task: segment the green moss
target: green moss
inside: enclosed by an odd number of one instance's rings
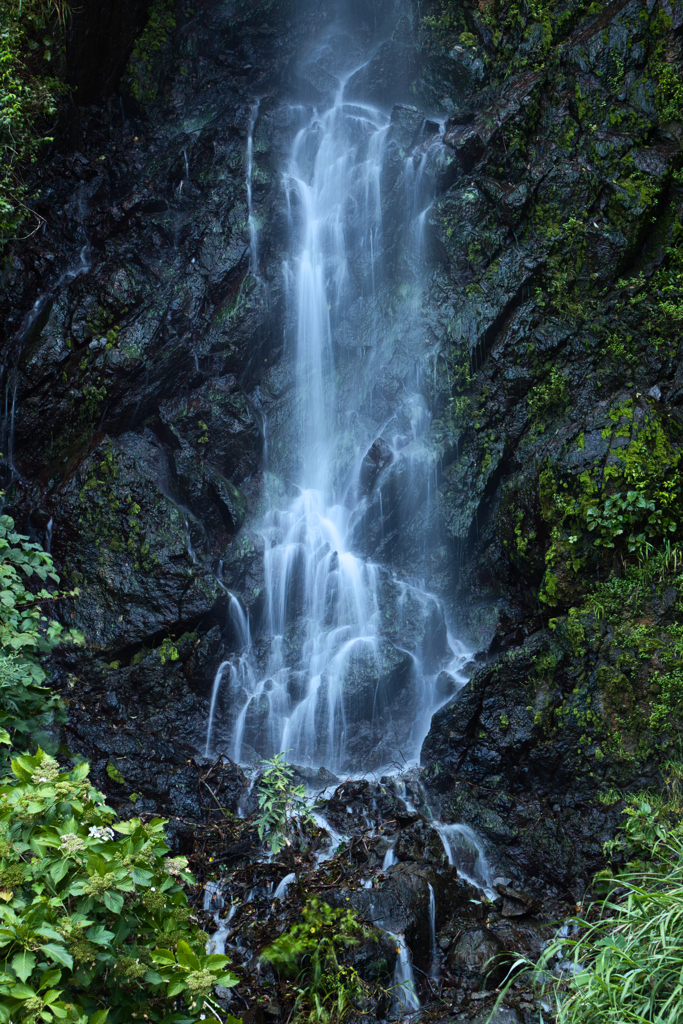
[[[109,778],[116,783],[120,785],[125,785],[125,779],[121,772],[112,764],[110,762],[106,767],[106,771]]]
[[[568,398],[567,378],[565,374],[561,372],[557,366],[553,365],[547,377],[541,382],[533,387],[527,399],[530,416],[537,432],[543,432],[545,428],[544,420],[552,412],[561,412],[567,404]]]
[[[153,0],[147,24],[135,45],[128,66],[128,73],[131,93],[144,107],[150,104],[157,98],[159,80],[163,73],[161,58],[164,50],[176,25],[173,0]]]

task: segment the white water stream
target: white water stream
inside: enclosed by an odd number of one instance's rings
[[[283,178],[289,222],[290,249],[283,266],[294,367],[295,398],[290,428],[296,447],[296,495],[284,508],[280,495],[262,523],[266,608],[259,657],[255,658],[246,614],[231,594],[230,611],[238,652],[220,666],[214,682],[206,738],[206,755],[223,750],[237,762],[285,750],[290,761],[349,772],[378,766],[380,754],[370,764],[359,762],[359,733],[367,733],[367,746],[380,747],[388,726],[404,759],[415,762],[434,710],[445,698],[434,688],[439,669],[447,667],[458,684],[465,682],[459,671],[468,652],[446,633],[441,602],[414,579],[400,578],[356,550],[359,525],[369,503],[359,483],[362,461],[375,436],[368,436],[354,455],[339,456],[346,421],[355,415],[352,395],[338,391],[332,334],[354,305],[373,299],[377,279],[383,275],[382,168],[390,121],[386,113],[368,105],[346,102],[342,85],[332,106],[323,112],[310,111],[306,125],[296,134]],[[427,503],[436,491],[435,470],[426,446],[430,416],[417,382],[414,393],[402,394],[403,416],[386,431],[387,459],[427,483]],[[431,150],[440,145],[438,139],[423,143],[417,158],[406,158],[405,236],[419,256],[425,217],[423,175]],[[382,635],[383,621],[391,613],[401,629],[401,617],[442,624],[441,650],[437,655],[423,644],[390,642]],[[253,207],[254,131],[260,105],[253,104],[249,125],[246,165],[250,267],[256,273],[258,256],[257,217]],[[403,698],[402,721],[395,719],[395,690],[410,694]]]

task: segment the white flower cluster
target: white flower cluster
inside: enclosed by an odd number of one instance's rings
[[[62,851],[70,855],[76,853],[84,848],[84,841],[78,836],[72,833],[69,833],[61,836],[60,844]]]
[[[115,835],[113,829],[105,826],[91,826],[89,829],[89,835],[94,838],[106,841],[109,840],[113,840]]]
[[[59,775],[59,766],[57,761],[51,757],[45,756],[40,765],[32,775],[31,780],[34,785],[38,785],[55,782]]]
[[[185,857],[180,857],[176,858],[167,858],[164,863],[164,867],[169,875],[179,877],[181,871],[187,869],[187,861]]]

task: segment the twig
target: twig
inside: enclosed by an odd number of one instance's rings
[[[218,808],[227,822],[228,819],[224,809],[219,802],[215,794],[211,788],[205,781],[203,778],[199,781],[205,785],[207,789],[215,801]]]
[[[205,780],[209,778],[211,774],[221,759],[223,755],[219,754],[217,758],[211,767],[206,775],[202,777],[200,777],[200,781],[205,782]]]
[[[331,883],[325,884],[321,884],[316,887],[319,889],[327,889],[332,888],[338,883],[342,876],[343,872],[340,872],[337,878]]]

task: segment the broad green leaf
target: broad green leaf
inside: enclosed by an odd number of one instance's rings
[[[149,886],[154,876],[152,872],[138,867],[134,867],[132,873],[132,877],[135,884],[141,886]]]
[[[40,980],[39,991],[59,983],[63,973],[58,969],[50,969],[43,974]]]
[[[152,969],[148,969],[143,977],[146,982],[150,984],[162,984],[164,980],[163,978],[159,973]]]
[[[107,1018],[109,1011],[108,1007],[107,1009],[99,1010],[92,1014],[89,1019],[89,1024],[104,1024]]]
[[[153,962],[163,964],[171,964],[175,965],[175,956],[170,950],[163,948],[151,951],[151,957]]]
[[[25,984],[21,983],[16,983],[10,987],[11,994],[14,998],[21,999],[27,999],[35,997],[36,993],[32,988]]]
[[[61,964],[69,969],[73,969],[73,957],[67,950],[65,946],[54,943],[49,943],[40,947],[42,952],[48,956],[54,961]]]
[[[193,970],[197,970],[201,967],[199,959],[194,953],[188,943],[183,940],[179,940],[177,944],[177,957],[178,963]]]
[[[87,762],[83,762],[74,768],[69,775],[70,780],[76,782],[84,780],[88,775],[90,770],[90,766]]]
[[[54,940],[60,943],[64,942],[63,936],[53,928],[47,925],[42,925],[34,929],[36,934],[48,939]]]
[[[62,994],[60,990],[51,989],[43,993],[43,999],[46,1004],[51,1004],[55,1002],[59,999]]]
[[[96,925],[88,929],[85,936],[91,941],[101,945],[108,945],[114,938],[114,933],[100,925]]]
[[[105,905],[112,913],[119,914],[123,908],[124,898],[119,893],[111,891],[105,891],[103,895],[103,901]]]
[[[36,958],[33,954],[23,950],[13,957],[11,965],[13,969],[22,982],[25,982],[35,968]]]
[[[232,987],[238,984],[239,978],[230,972],[227,972],[216,977],[215,984],[228,988]]]
[[[20,757],[12,760],[11,763],[12,770],[15,776],[22,782],[27,783],[31,781],[31,777],[35,769],[35,765],[25,765],[22,763],[28,759]]]
[[[131,835],[140,825],[140,819],[130,819],[126,821],[116,822],[112,823],[112,827],[115,831],[125,835]]]
[[[57,883],[61,881],[69,871],[70,865],[69,861],[65,858],[58,861],[54,861],[50,868],[50,875],[55,883]]]
[[[229,958],[223,955],[217,954],[211,954],[202,958],[202,966],[209,966],[213,968],[224,968],[229,962]]]
[[[186,989],[186,982],[185,978],[181,976],[173,979],[169,984],[167,990],[167,998],[173,998]]]

